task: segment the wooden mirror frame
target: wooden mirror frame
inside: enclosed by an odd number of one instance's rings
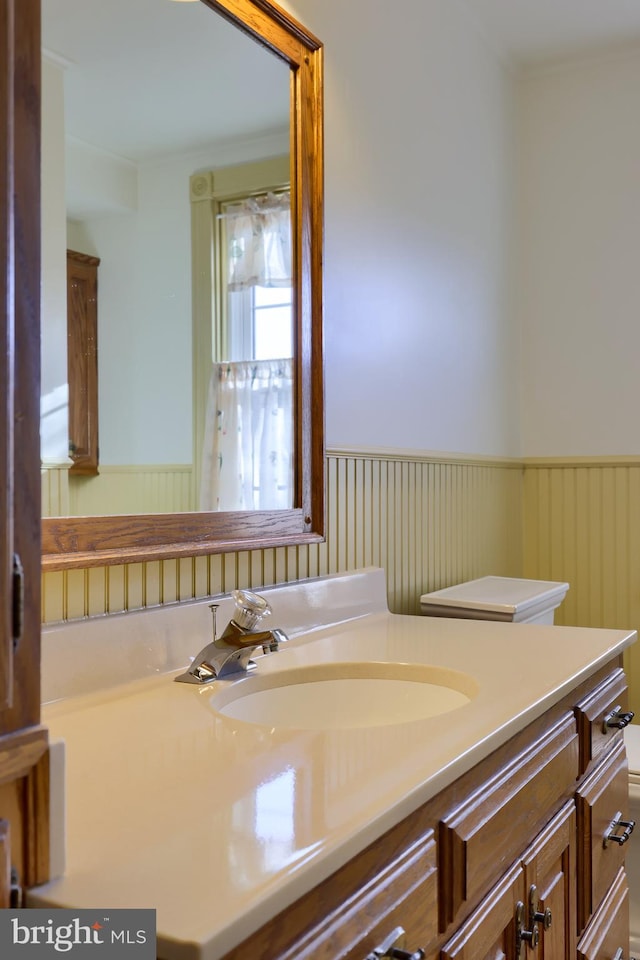
[[[287,63],[290,68],[291,130],[290,135],[292,216],[296,313],[295,466],[294,507],[289,510],[50,518],[42,520],[43,570],[53,570],[97,566],[319,542],[324,538],[324,424],[322,334],[323,164],[322,44],[287,13],[269,0],[200,0]]]

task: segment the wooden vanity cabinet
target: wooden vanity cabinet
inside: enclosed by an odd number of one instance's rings
[[[409,957],[421,949],[426,960],[528,960],[612,960],[613,956],[628,959],[628,892],[624,866],[625,844],[603,841],[613,819],[627,817],[627,768],[622,730],[603,727],[603,719],[618,703],[627,704],[624,674],[617,658],[519,733],[227,955],[225,960],[256,956],[277,960],[368,960],[399,926],[406,932],[394,956]]]
[[[24,886],[48,879],[48,765],[47,732],[40,724],[40,463],[39,432],[40,341],[39,330],[40,272],[39,144],[40,13],[38,0],[0,0],[0,191],[0,251],[3,265],[0,282],[0,373],[0,717],[0,908],[10,905],[10,868],[15,867]]]

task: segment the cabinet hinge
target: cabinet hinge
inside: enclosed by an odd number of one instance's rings
[[[24,621],[24,569],[19,555],[13,554],[13,560],[12,583],[12,634],[14,651],[22,638]]]

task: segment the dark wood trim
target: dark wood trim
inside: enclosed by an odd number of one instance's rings
[[[0,785],[28,775],[41,758],[48,748],[48,733],[47,728],[40,726],[26,728],[0,737]]]
[[[80,252],[71,250],[67,250],[67,257],[77,262],[93,266],[99,266],[100,262],[100,258]]]
[[[202,0],[208,6],[272,52],[288,62],[294,67],[299,67],[308,52],[320,51],[322,43],[298,21],[282,8],[269,0]]]
[[[16,866],[22,875],[26,860],[31,864],[25,875],[42,883],[49,875],[49,846],[48,731],[40,725],[40,430],[40,81],[41,57],[40,0],[0,0],[0,191],[0,252],[4,265],[0,287],[0,371],[2,395],[0,417],[0,650],[0,817],[0,907],[9,906],[11,866]],[[17,592],[12,585],[13,556],[19,556],[23,588]]]
[[[51,520],[44,525],[42,569],[46,571],[102,566],[122,563],[124,554],[128,562],[142,562],[173,558],[209,555],[218,553],[322,542],[320,534],[305,532],[302,511],[293,511],[255,512],[250,524],[250,542],[246,540],[248,527],[244,513],[224,513],[216,517],[210,514],[190,513],[174,515],[119,516],[94,518],[89,528],[82,520]],[[175,516],[179,518],[179,527],[184,539],[177,539]]]
[[[25,778],[22,785],[23,835],[23,871],[22,882],[25,887],[32,887],[48,881],[50,868],[50,767],[49,763],[50,755],[47,748]]]
[[[0,909],[8,909],[10,905],[11,873],[11,832],[9,820],[4,819],[0,819]]]
[[[0,713],[0,730],[5,731],[38,725],[40,717],[40,625],[41,609],[40,586],[40,520],[41,502],[40,479],[40,184],[40,90],[41,65],[40,0],[20,0],[14,4],[16,53],[14,76],[14,223],[15,269],[14,273],[15,327],[14,454],[14,552],[19,555],[24,574],[22,632],[14,656],[13,674],[15,695],[12,707]]]
[[[13,456],[14,320],[13,285],[14,269],[13,220],[13,52],[13,3],[4,2],[0,4],[0,142],[7,147],[0,151],[0,258],[3,265],[0,275],[0,395],[0,597],[11,597],[13,556]],[[9,707],[12,697],[12,626],[11,603],[0,604],[0,710]]]
[[[2,342],[0,365],[6,381],[2,382],[2,438],[0,442],[0,610],[0,649],[0,731],[6,732],[38,724],[40,715],[40,482],[39,413],[40,385],[40,68],[40,0],[3,1],[0,5],[0,121],[7,139],[3,142],[2,179],[3,201],[0,205],[0,248],[6,257],[1,288],[3,301],[0,323]],[[14,554],[18,556],[23,572],[23,617],[15,617],[11,579]],[[22,622],[21,634],[14,652],[13,634],[20,618]]]

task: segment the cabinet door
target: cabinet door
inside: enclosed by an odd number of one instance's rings
[[[538,960],[571,960],[575,957],[576,923],[575,895],[576,831],[575,804],[573,799],[565,805],[536,839],[522,857],[525,874],[526,900],[530,923],[534,909],[539,915],[538,922],[540,937],[537,955]]]
[[[0,250],[4,251],[0,332],[0,373],[6,378],[0,385],[4,397],[0,413],[0,612],[0,735],[40,722],[40,472],[39,427],[40,342],[39,327],[40,278],[40,219],[39,196],[40,113],[39,108],[40,52],[40,9],[38,0],[0,0],[0,137],[2,200],[0,204]],[[12,587],[12,581],[19,579],[22,586]],[[14,570],[22,572],[19,578],[14,577]]]
[[[48,770],[47,731],[39,726],[40,710],[40,455],[39,443],[40,381],[40,205],[40,0],[0,0],[0,253],[2,260],[0,287],[0,567],[0,849],[0,906],[7,906],[9,865],[15,865],[24,883],[32,885],[48,880]]]
[[[13,547],[12,526],[13,452],[13,363],[14,307],[12,295],[14,262],[12,233],[13,213],[13,173],[12,156],[9,150],[0,149],[0,162],[0,260],[3,265],[0,275],[0,546],[0,709],[7,706],[11,699],[12,661],[12,607],[8,600],[11,594],[11,580]],[[0,5],[0,144],[10,144],[12,140],[12,106],[13,32],[11,18],[11,5],[5,0]]]
[[[515,915],[517,902],[523,902],[525,888],[524,873],[521,865],[517,862],[496,885],[451,939],[443,947],[440,954],[441,960],[516,960],[516,926]]]
[[[605,897],[578,944],[577,953],[578,960],[611,960],[616,957],[627,959],[629,955],[629,890],[624,870],[620,870]]]

